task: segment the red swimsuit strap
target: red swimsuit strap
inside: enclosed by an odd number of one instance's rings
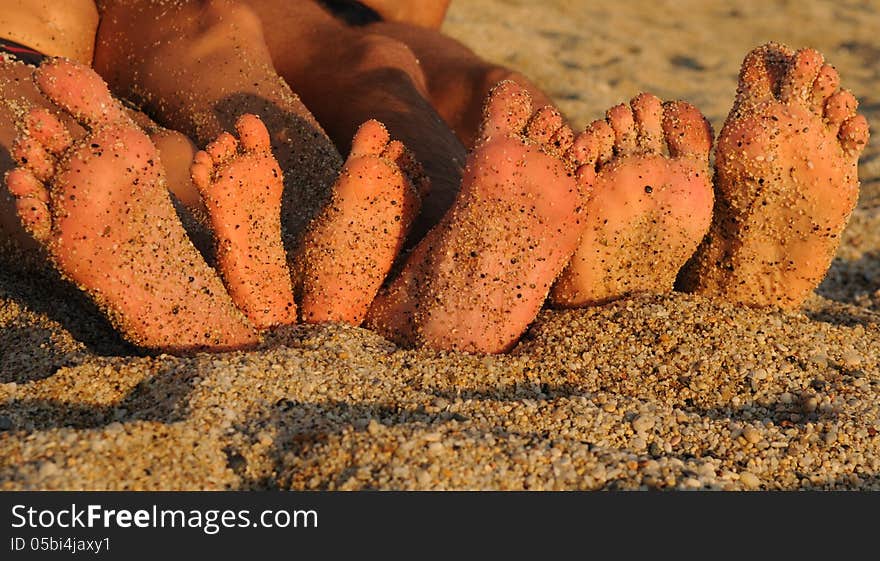
[[[27,64],[37,66],[47,57],[36,50],[7,39],[0,38],[0,53],[6,53],[18,60]]]

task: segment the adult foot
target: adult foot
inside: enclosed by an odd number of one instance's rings
[[[629,294],[643,292],[659,293],[671,291],[678,271],[692,255],[710,226],[713,199],[709,158],[712,141],[711,127],[697,109],[684,102],[663,103],[653,95],[641,94],[628,105],[621,104],[608,111],[607,119],[593,122],[577,140],[576,149],[584,153],[583,159],[597,160],[598,168],[595,186],[581,219],[587,224],[577,251],[552,290],[552,304],[562,307],[573,307],[603,303]]]
[[[746,58],[741,69],[737,98],[718,139],[715,167],[716,202],[712,227],[700,249],[682,273],[679,285],[685,290],[749,305],[798,308],[823,278],[840,242],[840,236],[858,199],[857,161],[869,137],[866,118],[856,114],[857,101],[850,92],[839,89],[839,74],[813,48],[795,52],[775,43],[756,48]]]
[[[237,119],[236,128],[240,141],[228,133],[223,133],[203,151],[197,152],[192,168],[192,178],[206,205],[215,239],[217,265],[233,300],[255,327],[262,329],[296,322],[296,306],[294,302],[292,285],[281,234],[281,198],[284,185],[282,171],[272,154],[269,134],[258,116],[246,114]]]
[[[31,111],[14,150],[19,167],[7,174],[7,186],[17,200],[17,210],[24,226],[46,250],[61,273],[90,295],[129,341],[144,347],[173,351],[237,349],[257,343],[257,335],[230,299],[217,275],[202,259],[179,222],[166,189],[164,172],[153,145],[113,100],[101,79],[91,69],[61,59],[40,66],[35,79],[45,95],[91,131],[74,142],[67,127],[45,108]]]
[[[578,161],[570,150],[574,137],[557,111],[546,107],[534,113],[528,92],[508,80],[498,85],[488,97],[480,139],[469,157],[458,198],[439,224],[414,248],[398,277],[377,296],[368,314],[367,324],[392,340],[406,345],[421,344],[436,349],[494,353],[509,350],[539,311],[552,284],[576,248],[583,225],[579,210],[594,179],[594,161]]]
[[[310,229],[303,245],[302,320],[311,323],[336,321],[359,325],[400,250],[419,207],[418,189],[424,192],[424,176],[401,142],[390,142],[389,134],[381,123],[373,120],[363,124],[354,137],[351,152],[333,188],[332,200]]]

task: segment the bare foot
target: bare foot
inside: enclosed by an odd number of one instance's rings
[[[302,320],[311,323],[336,321],[359,325],[400,250],[419,207],[418,189],[424,190],[424,177],[418,166],[400,142],[390,142],[389,134],[381,123],[371,120],[362,125],[353,139],[351,152],[333,188],[332,200],[311,228],[305,240],[303,262]]]
[[[509,350],[539,311],[552,284],[576,248],[583,225],[579,215],[584,196],[594,180],[594,163],[572,159],[573,135],[556,110],[545,108],[533,113],[529,93],[511,81],[499,83],[488,98],[480,140],[468,160],[462,185],[454,204],[441,221],[413,250],[400,273],[387,290],[379,293],[368,315],[368,325],[393,340],[406,345],[421,344],[437,349],[495,353]]]
[[[593,122],[575,143],[576,148],[585,154],[582,159],[599,161],[595,188],[582,216],[587,225],[578,250],[554,287],[551,296],[553,304],[564,307],[574,307],[601,303],[639,292],[661,293],[671,291],[678,271],[693,254],[709,227],[713,201],[709,157],[713,135],[709,124],[695,107],[683,102],[663,103],[653,95],[643,94],[632,100],[631,107],[621,104],[609,110],[607,119]]]
[[[256,327],[262,329],[296,322],[296,308],[291,280],[281,236],[281,199],[283,187],[282,172],[271,151],[270,136],[258,116],[246,113],[235,122],[240,141],[228,133],[223,133],[203,151],[197,152],[192,168],[192,178],[207,207],[216,244],[217,264],[232,299]]]
[[[119,104],[112,99],[103,81],[88,68],[61,59],[40,66],[36,79],[42,92],[91,131],[75,142],[66,127],[46,109],[33,109],[14,150],[20,166],[7,175],[7,185],[17,200],[17,210],[24,226],[46,249],[60,271],[95,300],[127,339],[138,345],[170,351],[238,349],[258,342],[257,335],[234,305],[216,274],[202,259],[179,223],[166,188],[163,168],[148,137],[125,115]]]
[[[716,151],[716,202],[711,232],[681,276],[680,288],[701,294],[712,295],[748,305],[798,308],[823,278],[840,242],[840,236],[858,199],[857,160],[869,137],[866,118],[856,114],[857,101],[849,91],[839,90],[839,74],[813,49],[804,49],[795,53],[780,45],[770,44],[752,50],[743,63],[736,101],[720,135]]]

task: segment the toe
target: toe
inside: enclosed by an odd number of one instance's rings
[[[521,133],[532,114],[531,107],[531,96],[526,90],[511,80],[505,80],[496,85],[490,92],[483,110],[483,120],[481,124],[478,144],[484,142],[497,135],[504,136]]]
[[[382,152],[381,157],[394,163],[400,171],[409,181],[414,191],[420,198],[426,195],[429,188],[429,182],[421,165],[401,141],[395,140],[388,143],[387,147]]]
[[[51,154],[59,155],[70,147],[72,143],[72,139],[68,129],[51,112],[46,109],[41,108],[31,109],[26,118],[26,126],[29,133],[35,140],[43,145]]]
[[[838,72],[831,66],[826,64],[822,66],[812,86],[810,105],[812,111],[818,114],[822,113],[827,99],[837,92],[840,85],[840,78]]]
[[[869,127],[867,119],[862,115],[856,115],[842,123],[838,136],[844,150],[849,154],[858,157],[864,149],[869,139]]]
[[[6,174],[6,183],[9,191],[16,199],[16,208],[19,219],[25,229],[38,241],[43,241],[47,239],[50,233],[51,225],[50,213],[48,208],[49,198],[48,190],[28,169],[17,168]]]
[[[575,169],[588,163],[595,163],[598,157],[598,144],[590,131],[586,130],[576,136],[572,145],[566,153],[565,158]]]
[[[699,110],[692,105],[682,101],[665,102],[663,115],[662,126],[670,156],[675,157],[685,157],[708,158],[712,146],[713,136],[711,126]]]
[[[371,119],[362,124],[358,129],[353,138],[349,158],[368,157],[377,157],[385,150],[390,140],[390,136],[385,126],[378,121]]]
[[[392,161],[396,163],[405,151],[405,147],[403,143],[397,140],[395,140],[388,143],[384,150],[380,154],[381,157]]]
[[[586,127],[584,131],[577,136],[567,156],[574,166],[578,167],[584,165],[601,165],[611,160],[613,156],[614,140],[614,131],[605,120],[596,120]]]
[[[421,164],[410,151],[401,142],[395,142],[403,149],[395,160],[398,166],[409,180],[419,198],[423,200],[430,190],[430,181]]]
[[[238,142],[232,135],[227,132],[223,132],[204,149],[210,157],[215,165],[220,165],[234,156],[237,152]]]
[[[635,127],[637,135],[637,144],[640,149],[647,152],[658,153],[662,151],[662,142],[663,136],[662,123],[663,109],[661,99],[651,94],[643,93],[631,100],[631,106],[635,121]]]
[[[597,172],[596,171],[596,167],[594,163],[587,163],[577,168],[575,175],[576,182],[580,198],[583,203],[586,203],[592,196],[593,190],[595,185]]]
[[[826,101],[825,108],[825,119],[827,123],[832,130],[838,129],[843,122],[855,116],[858,107],[858,103],[854,95],[849,90],[841,90],[833,95]]]
[[[203,196],[208,192],[211,182],[214,163],[211,157],[206,151],[198,151],[194,157],[193,163],[190,168],[190,175],[193,183]]]
[[[25,197],[16,200],[16,210],[20,221],[25,230],[36,240],[40,242],[47,241],[51,234],[51,219],[48,205],[44,202],[36,198]]]
[[[823,56],[817,50],[808,48],[799,50],[795,55],[781,81],[779,89],[779,99],[784,102],[810,104],[812,95],[812,87],[824,62]]]
[[[56,163],[54,157],[47,151],[43,145],[30,136],[17,136],[13,143],[11,154],[16,161],[23,167],[28,168],[39,181],[47,181],[54,173]]]
[[[629,106],[625,104],[620,104],[608,110],[606,117],[614,132],[615,140],[615,155],[624,156],[635,152],[637,147],[635,125],[633,113]]]
[[[737,104],[756,104],[772,99],[789,60],[793,53],[789,49],[774,43],[768,43],[752,50],[745,58],[741,67],[737,95]]]
[[[92,69],[65,59],[54,59],[39,66],[36,72],[36,82],[42,92],[54,102],[72,115],[78,120],[90,126],[130,121],[122,107],[111,95],[105,82]]]
[[[525,128],[525,135],[530,139],[545,148],[550,148],[551,140],[556,133],[563,125],[563,120],[559,112],[554,108],[550,106],[545,106],[538,110],[531,118]]]
[[[48,192],[44,184],[35,177],[29,170],[22,168],[16,168],[7,173],[6,178],[7,187],[10,193],[17,198],[34,198],[40,200],[45,203],[49,202]]]
[[[260,118],[256,115],[247,113],[241,116],[237,121],[235,127],[240,140],[241,146],[245,151],[260,152],[270,151],[271,147],[270,136],[265,126]]]
[[[549,145],[550,149],[557,154],[564,154],[572,147],[574,140],[574,134],[568,125],[564,125],[557,130],[557,131],[550,140]]]

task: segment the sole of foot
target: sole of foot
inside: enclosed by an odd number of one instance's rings
[[[334,186],[331,201],[309,230],[303,245],[303,283],[301,303],[302,320],[308,323],[341,322],[357,325],[362,323],[369,307],[400,251],[419,208],[419,191],[426,191],[426,180],[419,166],[400,142],[390,140],[389,134],[381,123],[371,119],[361,126],[353,139],[351,152]]]
[[[715,171],[716,201],[712,226],[706,239],[679,279],[680,289],[747,305],[797,309],[823,279],[839,244],[841,234],[858,199],[858,159],[868,140],[868,123],[857,111],[857,101],[851,92],[839,89],[839,75],[813,48],[794,52],[778,44],[767,44],[748,53],[741,70],[737,98],[717,141]]]
[[[247,113],[236,121],[237,138],[225,132],[196,155],[191,169],[192,179],[200,193],[207,209],[215,239],[217,264],[230,296],[256,328],[262,329],[296,322],[296,305],[281,232],[281,198],[284,185],[282,172],[271,151],[269,135],[260,118]]]
[[[104,311],[126,339],[139,346],[173,352],[238,349],[256,344],[259,338],[242,314],[236,309],[215,272],[203,260],[188,238],[175,213],[157,152],[147,136],[123,112],[98,75],[86,67],[60,59],[42,64],[34,78],[44,94],[87,129],[85,136],[75,140],[56,115],[44,109],[32,109],[13,150],[19,165],[7,175],[7,186],[16,199],[18,214],[24,226],[46,250],[61,273],[87,293]]]
[[[552,303],[558,307],[577,307],[600,304],[634,293],[664,293],[672,290],[677,273],[694,252],[708,229],[712,217],[713,196],[709,159],[713,136],[710,125],[697,109],[684,102],[663,103],[652,94],[640,94],[629,105],[621,104],[609,110],[606,119],[593,122],[577,139],[575,148],[584,154],[581,159],[594,159],[597,163],[595,186],[581,216],[586,224],[579,248],[551,292]]]
[[[575,250],[582,228],[581,205],[593,182],[595,162],[577,161],[571,148],[575,137],[556,110],[546,107],[534,112],[528,92],[513,82],[505,81],[495,87],[488,98],[479,140],[468,159],[460,191],[451,209],[412,251],[398,276],[378,295],[369,311],[367,325],[402,345],[423,345],[433,349],[488,353],[510,350],[541,308],[552,284]]]

